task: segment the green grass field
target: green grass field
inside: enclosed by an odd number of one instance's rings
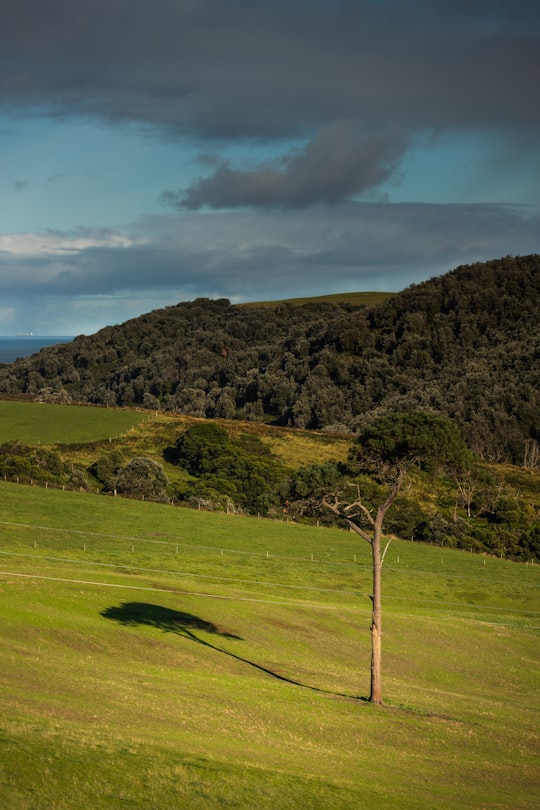
[[[45,445],[81,443],[113,438],[150,419],[150,413],[132,410],[95,408],[89,407],[3,400],[0,399],[0,443],[10,440],[15,440],[28,444],[41,444]]]
[[[0,701],[0,797],[9,810],[152,808],[253,808],[313,810],[471,808],[489,810],[536,808],[539,788],[538,747],[539,567],[394,540],[385,561],[383,662],[385,707],[379,710],[365,701],[369,683],[369,546],[348,532],[216,514],[102,496],[41,489],[0,482]]]

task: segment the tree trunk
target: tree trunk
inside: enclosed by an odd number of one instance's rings
[[[381,549],[382,516],[378,515],[374,529],[372,544],[372,571],[373,583],[372,606],[371,641],[371,665],[370,702],[378,705],[382,704],[381,658],[382,642],[382,616],[381,593],[381,574],[382,570]]]

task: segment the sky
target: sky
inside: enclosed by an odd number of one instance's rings
[[[4,0],[0,36],[0,336],[31,332],[43,335],[89,334],[149,311],[199,297],[230,299],[234,303],[374,290],[397,291],[471,262],[540,252],[540,2],[533,0],[85,0]]]

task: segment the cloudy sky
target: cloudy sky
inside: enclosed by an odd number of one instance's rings
[[[3,0],[0,46],[0,335],[31,331],[44,335],[88,334],[156,308],[199,297],[227,297],[237,302],[363,290],[399,290],[467,262],[540,251],[540,2],[534,0],[37,0]]]

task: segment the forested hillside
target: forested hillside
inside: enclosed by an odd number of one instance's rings
[[[538,415],[540,411],[538,347],[540,256],[535,254],[460,267],[444,276],[416,285],[372,308],[343,303],[280,304],[275,306],[233,306],[229,301],[200,299],[158,310],[60,346],[42,349],[37,355],[0,367],[0,394],[20,394],[57,401],[77,400],[110,405],[133,405],[205,417],[239,418],[314,429],[357,432],[366,421],[385,412],[418,408],[444,413],[459,423],[471,447],[485,459],[522,463],[528,448],[539,439]]]

